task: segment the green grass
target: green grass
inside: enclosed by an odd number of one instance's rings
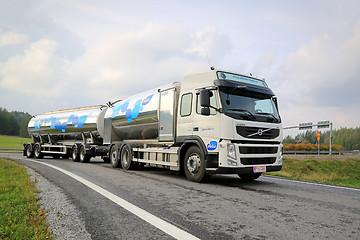
[[[12,136],[0,135],[0,149],[8,148],[15,149],[23,149],[23,145],[21,144],[25,143],[32,142],[32,139],[30,138],[25,138],[14,136]]]
[[[353,158],[349,157],[344,160],[320,160],[312,159],[308,160],[284,159],[283,162],[283,168],[280,172],[276,172],[268,173],[268,175],[279,176],[292,179],[312,181],[330,184],[360,188],[360,160]]]
[[[0,158],[0,239],[53,239],[52,235],[48,230],[48,225],[44,218],[45,218],[45,213],[43,209],[40,209],[38,202],[39,198],[36,194],[35,182],[31,181],[29,175],[24,167],[14,162]]]

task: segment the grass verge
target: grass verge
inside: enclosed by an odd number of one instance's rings
[[[355,158],[347,157],[343,160],[318,160],[316,159],[300,160],[288,158],[284,158],[283,163],[283,169],[279,172],[275,172],[267,173],[268,175],[279,176],[292,179],[303,180],[346,186],[360,188],[360,160]]]
[[[21,144],[25,143],[32,142],[32,139],[30,138],[24,138],[16,136],[14,136],[0,135],[0,149],[8,148],[15,149],[23,149],[23,145]]]
[[[29,174],[27,173],[26,168],[14,162],[0,158],[0,239],[54,239],[47,226],[49,226],[45,220],[45,211],[41,209],[38,203],[39,198],[36,194],[37,191],[34,182],[30,180]]]

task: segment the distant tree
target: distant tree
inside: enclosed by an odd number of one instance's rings
[[[7,135],[13,135],[18,136],[20,135],[24,137],[28,137],[27,130],[27,122],[31,119],[31,115],[27,113],[20,112],[14,111],[16,112],[9,112],[5,109],[0,107],[0,134]]]
[[[333,147],[336,145],[340,147],[344,150],[360,150],[360,128],[358,127],[356,128],[341,128],[333,131],[332,136],[332,143]],[[295,136],[295,143],[301,143],[299,142],[306,143],[317,144],[317,131],[308,130],[304,133],[300,133]],[[320,144],[329,146],[330,140],[330,131],[321,132]],[[284,144],[288,142],[285,142],[286,137],[284,140]],[[291,144],[291,142],[288,143]]]
[[[284,139],[283,144],[295,144],[295,142],[296,142],[294,138],[293,138],[289,135]]]

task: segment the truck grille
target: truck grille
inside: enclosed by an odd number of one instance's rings
[[[275,128],[269,129],[268,131],[268,128],[249,127],[243,126],[236,126],[236,129],[237,133],[243,137],[253,139],[273,139],[279,136],[280,130]]]
[[[258,165],[267,164],[271,164],[275,163],[276,159],[276,157],[269,157],[265,158],[241,158],[241,164],[246,165]]]
[[[273,154],[277,153],[278,149],[278,147],[239,147],[240,153],[243,154]]]

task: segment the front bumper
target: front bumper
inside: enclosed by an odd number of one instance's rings
[[[237,168],[231,167],[220,167],[215,170],[207,170],[206,172],[210,174],[245,174],[254,173],[253,171],[253,167],[235,167]],[[280,171],[282,169],[282,165],[275,165],[271,166],[266,166],[266,172]]]

